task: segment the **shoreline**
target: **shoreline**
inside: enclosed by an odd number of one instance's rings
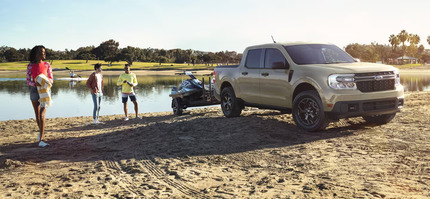
[[[88,115],[83,116],[62,117],[45,118],[50,121],[57,119],[77,119],[88,118],[88,122],[90,125],[93,120],[92,116]],[[172,110],[168,110],[170,111],[152,112],[145,112],[139,113],[139,116],[147,117],[149,115],[158,115],[160,114],[165,115],[169,115],[176,116],[172,114]],[[194,107],[190,107],[189,109],[185,109],[184,112],[193,112],[193,109],[203,109],[220,108],[219,105],[208,105],[210,106]],[[405,91],[405,97],[412,94],[418,94],[430,95],[430,91]],[[122,119],[124,115],[122,114],[124,113],[117,113],[119,114],[105,115],[101,115],[100,118],[115,118]],[[13,122],[17,121],[19,122],[31,120],[31,121],[35,121],[35,118],[31,117],[33,118],[24,119],[10,120],[0,120],[0,123],[9,122]],[[276,110],[266,109],[261,109],[249,107],[247,107],[248,109],[263,110],[269,110],[274,111]],[[135,113],[131,113],[132,116]],[[175,117],[179,117],[181,116],[177,116]]]
[[[172,76],[177,74],[175,73],[182,73],[185,71],[193,71],[195,75],[207,75],[212,74],[213,70],[176,70],[153,70],[147,69],[149,70],[132,70],[133,73],[140,76]],[[424,65],[424,66],[416,68],[399,69],[400,73],[411,74],[426,73],[430,73],[430,65]],[[64,76],[69,77],[69,71],[65,69],[53,69],[54,76]],[[103,75],[109,75],[107,76],[115,75],[119,75],[123,73],[123,70],[103,70]],[[0,71],[0,75],[16,75],[25,74],[25,71]],[[83,75],[88,76],[95,71],[89,70],[74,70],[75,74]]]
[[[187,70],[131,70],[131,72],[137,74],[135,75],[144,76],[172,76],[176,74],[177,73],[182,73]],[[64,76],[68,77],[69,75],[69,71],[64,69],[59,69],[61,70],[53,70],[54,76]],[[25,76],[26,71],[0,71],[0,75],[17,75],[24,74]],[[119,75],[125,72],[122,70],[103,70],[103,75]],[[189,70],[194,72],[196,72],[192,74],[199,75],[206,75],[210,74],[214,71],[212,70]],[[83,70],[74,70],[74,73],[80,75],[88,76],[95,71]]]

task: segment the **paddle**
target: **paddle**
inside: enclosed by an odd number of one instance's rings
[[[67,67],[65,67],[66,69],[71,71],[72,70]],[[80,79],[81,77],[81,76],[77,74],[76,74]]]

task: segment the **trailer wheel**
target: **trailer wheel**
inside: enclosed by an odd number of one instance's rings
[[[223,89],[221,93],[221,107],[224,114],[227,118],[236,117],[240,116],[242,110],[237,98],[236,97],[232,87],[227,87]]]
[[[173,98],[172,101],[172,106],[173,112],[174,114],[179,116],[182,115],[183,111],[183,107],[182,100],[179,98]]]

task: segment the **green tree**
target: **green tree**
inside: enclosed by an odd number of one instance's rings
[[[419,35],[415,34],[410,34],[409,37],[409,43],[412,45],[418,45],[420,41],[420,39]]]
[[[52,50],[53,49],[46,48],[46,59],[49,60],[51,61],[49,61],[51,65],[53,64],[54,60],[58,60],[60,57],[60,52]]]
[[[119,51],[118,46],[119,48],[119,42],[116,42],[112,39],[111,39],[100,44],[98,47],[94,49],[94,53],[99,59],[103,59],[104,60],[110,64],[112,64],[113,61],[118,61],[118,57],[117,55]]]
[[[162,63],[166,63],[168,60],[169,59],[165,56],[159,56],[157,59],[157,60],[160,66]]]
[[[120,60],[126,61],[128,64],[132,65],[133,62],[138,56],[139,49],[135,48],[136,47],[127,46],[127,48],[123,48],[119,54]]]
[[[96,55],[92,53],[94,50],[94,46],[89,46],[85,47],[82,47],[77,49],[76,52],[76,58],[79,59],[86,60],[86,63],[88,63],[88,60],[93,60],[97,59]]]
[[[391,44],[393,49],[395,50],[400,43],[400,41],[398,37],[396,35],[392,34],[391,36],[390,34],[389,40],[390,44]]]
[[[430,36],[428,36],[427,39],[428,44],[430,45]]]
[[[8,49],[4,52],[4,56],[8,62],[11,62],[22,61],[22,59],[23,59],[18,51],[14,48],[10,48]]]
[[[402,44],[402,48],[405,53],[405,42],[408,41],[409,41],[409,34],[405,31],[407,30],[403,30],[396,36],[400,39],[399,40]]]
[[[88,63],[88,60],[95,60],[96,58],[96,56],[90,52],[81,52],[81,53],[77,55],[77,59],[86,60],[86,63]]]

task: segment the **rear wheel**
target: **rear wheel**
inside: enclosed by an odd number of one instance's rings
[[[240,116],[242,110],[239,103],[237,98],[236,97],[232,87],[227,87],[223,89],[221,93],[221,107],[224,114],[227,118]]]
[[[379,115],[371,116],[363,116],[363,118],[366,122],[380,125],[388,123],[395,117],[396,113],[392,113],[394,114]]]
[[[320,97],[316,91],[305,91],[300,93],[294,98],[292,111],[293,113],[293,118],[297,126],[307,131],[316,131],[324,129],[328,124],[328,119],[324,111],[322,103]]]
[[[182,100],[179,98],[176,98],[172,99],[172,106],[173,112],[174,114],[180,116],[178,115],[182,115],[183,111],[183,107]]]

